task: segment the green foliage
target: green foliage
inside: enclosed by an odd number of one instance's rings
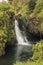
[[[28,13],[28,5],[26,4],[27,5],[23,5],[21,9],[21,13],[22,17],[26,17]]]
[[[0,14],[0,43],[4,43],[8,42],[7,41],[6,37],[7,39],[7,33],[6,22],[7,22],[9,18],[8,15],[1,11]],[[4,41],[5,39],[5,42]]]
[[[36,13],[40,13],[40,12],[43,7],[43,0],[37,0],[36,5],[34,11]]]
[[[28,3],[27,5],[28,0],[23,1],[25,0],[9,0],[9,3],[11,1],[10,5],[11,3],[14,7],[14,9],[15,15],[19,15],[20,13],[24,18],[28,12]]]
[[[9,10],[10,9],[10,5],[6,3],[0,3],[0,10],[2,11]]]
[[[33,45],[33,49],[34,51],[32,59],[34,60],[38,60],[43,59],[43,40],[40,41],[35,44],[37,45]]]
[[[0,3],[0,43],[2,44],[8,42],[6,41],[11,41],[11,40],[14,36],[14,13],[11,9],[13,8],[8,4],[4,3]],[[13,22],[12,23],[12,21],[13,21]]]
[[[37,14],[38,17],[43,18],[43,8],[40,13]]]
[[[39,62],[32,62],[26,61],[28,62],[15,62],[17,63],[12,65],[43,65],[43,61]]]

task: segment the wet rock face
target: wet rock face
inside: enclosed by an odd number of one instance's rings
[[[30,17],[29,20],[28,27],[29,31],[33,33],[33,35],[39,36],[40,38],[40,34],[42,38],[43,36],[43,21],[42,23],[43,19],[38,17],[33,16],[35,17]],[[30,29],[29,30],[29,28],[30,28]]]
[[[28,34],[30,33],[31,34],[33,35],[31,36],[41,39],[39,38],[43,39],[43,21],[42,23],[43,19],[39,17],[38,17],[33,14],[27,17],[27,19],[21,17],[23,16],[19,17],[18,15],[18,20],[20,29],[23,30],[23,25]],[[24,21],[24,19],[25,19],[25,20]],[[28,35],[27,34],[27,36],[28,36]]]

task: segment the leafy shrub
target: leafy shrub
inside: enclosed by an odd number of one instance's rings
[[[41,60],[39,59],[43,60],[43,40],[40,41],[35,44],[37,45],[33,45],[33,49],[34,51],[32,59],[35,60]]]
[[[6,42],[12,41],[10,40],[12,39],[15,37],[14,28],[14,13],[11,9],[13,8],[8,4],[4,3],[0,3],[0,55],[1,53],[1,48],[3,48],[2,51],[5,47]]]
[[[2,11],[9,10],[11,8],[9,4],[5,3],[0,3],[0,10]]]
[[[38,17],[43,18],[43,8],[40,13],[37,14]]]
[[[37,15],[38,12],[39,14],[40,12],[43,7],[43,0],[37,0],[36,5],[34,11]]]

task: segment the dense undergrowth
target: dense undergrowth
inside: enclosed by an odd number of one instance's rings
[[[0,55],[2,55],[1,50],[3,53],[3,49],[4,49],[7,42],[11,41],[11,38],[12,40],[15,36],[14,27],[14,13],[12,9],[11,11],[12,8],[9,4],[5,3],[0,3]],[[13,21],[13,22],[12,23],[12,21]]]
[[[22,25],[22,29],[24,26],[25,30],[26,30],[36,36],[39,36],[41,38],[39,39],[43,39],[43,0],[24,0],[26,1],[22,0],[21,1],[19,0],[20,1],[16,0],[13,0],[9,1],[9,4],[4,3],[0,3],[0,55],[5,54],[3,52],[3,48],[5,51],[5,46],[7,41],[8,42],[12,40],[12,39],[17,37],[15,37],[14,24],[14,20],[16,16],[17,20],[18,18],[20,22],[19,21],[20,25],[21,27]],[[41,40],[38,42],[37,41],[35,45],[33,45],[33,54],[32,59],[31,57],[28,61],[24,62],[18,62],[15,64],[13,65],[33,65],[31,64],[36,65],[43,65],[43,40]],[[14,14],[15,12],[15,17],[14,18]]]

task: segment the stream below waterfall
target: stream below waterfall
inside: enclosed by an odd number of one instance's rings
[[[31,41],[28,41],[26,37],[27,36],[23,36],[20,30],[18,25],[18,21],[16,19],[15,22],[15,30],[17,41],[17,45],[13,46],[9,46],[11,45],[7,46],[6,50],[6,54],[4,56],[0,57],[0,62],[1,60],[0,65],[13,65],[13,63],[15,63],[17,61],[25,61],[31,57],[32,55],[32,46]]]

